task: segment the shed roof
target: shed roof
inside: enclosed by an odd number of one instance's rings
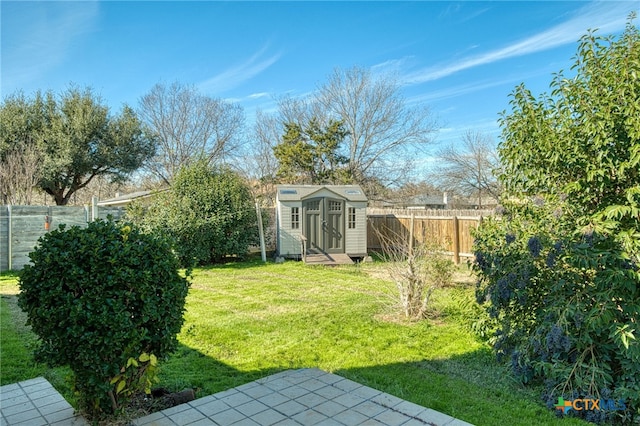
[[[415,205],[440,205],[445,206],[447,205],[447,201],[444,194],[421,194],[423,195],[418,195],[409,199],[406,204]]]
[[[127,194],[117,196],[117,197],[99,201],[96,205],[103,206],[123,206],[128,204],[135,200],[146,198],[151,196],[157,193],[167,191],[168,188],[163,189],[150,191],[139,191]]]
[[[277,198],[282,201],[296,201],[308,198],[312,198],[314,194],[324,189],[325,189],[333,193],[339,198],[343,198],[349,201],[359,201],[366,202],[367,198],[362,189],[359,185],[277,185]]]

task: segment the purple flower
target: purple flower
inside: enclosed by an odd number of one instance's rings
[[[511,293],[509,286],[508,278],[507,277],[503,277],[498,280],[497,284],[498,292],[499,299],[503,301],[507,301],[510,299]]]
[[[537,236],[532,236],[528,241],[528,249],[532,256],[537,258],[539,256],[542,249],[542,244]]]
[[[483,252],[479,251],[475,251],[475,261],[479,268],[484,272],[488,269],[489,265],[489,263],[485,256]]]
[[[583,240],[589,247],[593,247],[594,233],[593,229],[588,229],[583,235]]]
[[[558,241],[554,244],[553,249],[558,253],[560,253],[562,249],[563,245],[563,243],[562,241]]]
[[[549,268],[553,268],[554,264],[555,266],[556,258],[557,254],[553,251],[550,251],[547,256],[546,261],[546,266]]]

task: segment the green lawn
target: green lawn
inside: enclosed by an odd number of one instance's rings
[[[400,322],[391,309],[388,297],[394,285],[376,277],[377,264],[335,268],[309,267],[297,262],[264,264],[254,261],[194,270],[194,279],[187,302],[186,321],[179,338],[181,345],[171,359],[162,364],[161,385],[177,390],[187,387],[197,387],[198,397],[217,392],[290,368],[317,367],[478,425],[569,425],[586,424],[575,419],[561,420],[543,406],[539,398],[539,390],[523,388],[511,380],[506,368],[496,363],[488,347],[468,331],[462,320],[473,295],[472,284],[460,283],[435,294],[439,315],[418,323]],[[15,305],[15,295],[18,291],[15,275],[0,276],[1,309],[1,358],[0,385],[43,375],[73,403],[66,368],[51,369],[33,362],[29,351],[36,340],[23,325],[24,316]]]

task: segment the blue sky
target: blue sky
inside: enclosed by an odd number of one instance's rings
[[[429,105],[441,128],[435,138],[441,144],[455,143],[466,130],[479,131],[497,140],[499,133],[497,122],[500,112],[508,108],[509,94],[517,84],[524,83],[536,94],[547,90],[553,72],[570,69],[580,36],[597,27],[603,35],[622,33],[630,10],[640,10],[640,1],[606,2],[566,1],[526,2],[507,1],[417,2],[218,2],[210,1],[188,2],[111,2],[22,2],[0,1],[1,37],[0,86],[2,97],[20,89],[29,95],[38,89],[62,91],[71,83],[92,86],[115,111],[124,103],[136,107],[139,99],[156,83],[177,81],[197,86],[203,93],[241,103],[250,122],[257,109],[273,110],[275,95],[304,96],[323,83],[334,68],[365,67],[375,72],[394,72],[403,84],[402,91],[409,104]]]

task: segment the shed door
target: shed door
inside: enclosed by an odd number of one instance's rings
[[[307,250],[309,254],[328,253],[344,253],[344,201],[335,199],[319,198],[303,201],[303,207],[304,215],[303,232],[307,240]]]
[[[323,250],[322,219],[322,208],[323,206],[322,199],[311,199],[303,202],[304,221],[303,224],[303,233],[307,240],[307,252],[313,254],[321,253]]]
[[[325,215],[325,220],[323,224],[324,237],[325,241],[325,251],[328,253],[344,253],[344,240],[343,236],[344,232],[344,202],[341,200],[325,199],[326,204]]]

